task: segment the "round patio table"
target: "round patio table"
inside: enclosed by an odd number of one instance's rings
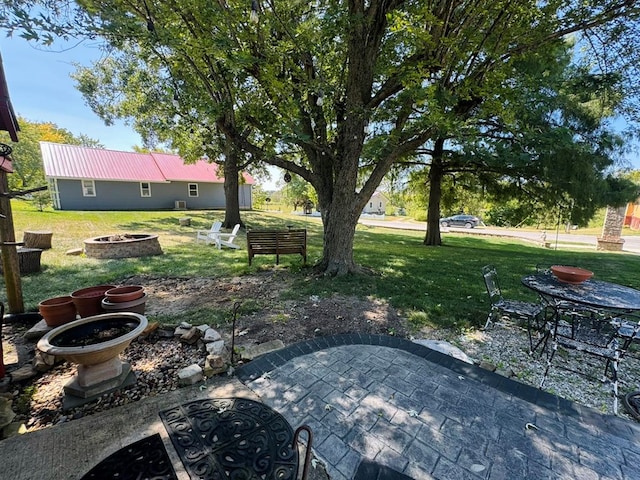
[[[640,309],[640,290],[626,286],[600,280],[589,279],[579,284],[573,284],[560,281],[554,276],[550,274],[539,273],[526,276],[522,278],[522,284],[546,298],[551,299],[572,302],[607,311],[615,311],[632,312]]]

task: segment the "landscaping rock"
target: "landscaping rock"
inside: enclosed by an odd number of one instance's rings
[[[224,340],[216,340],[218,341],[211,342],[206,344],[206,349],[209,355],[221,355],[224,349]]]
[[[44,372],[49,370],[55,365],[56,361],[56,356],[48,354],[40,351],[36,351],[35,356],[33,360],[33,366],[37,372]]]
[[[207,330],[210,329],[210,326],[205,324],[195,327],[202,333],[200,334],[204,335]]]
[[[65,252],[65,255],[75,256],[79,256],[83,254],[84,253],[84,249],[82,248],[72,248],[74,249],[70,249]]]
[[[507,378],[511,378],[516,376],[514,370],[508,367],[507,368],[501,369],[497,369],[496,368],[495,373],[499,374]]]
[[[470,364],[473,364],[473,362],[463,351],[449,343],[449,342],[437,340],[418,339],[413,341],[414,342],[448,355]]]
[[[15,412],[13,412],[12,407],[12,401],[4,397],[0,397],[0,429],[2,429],[6,426],[10,424],[16,416]]]
[[[493,372],[495,371],[497,367],[493,364],[487,361],[483,361],[485,360],[481,361],[480,360],[479,367]]]
[[[24,338],[31,341],[36,341],[43,337],[47,333],[53,329],[45,323],[47,322],[43,319],[37,323],[26,332],[24,334]]]
[[[181,326],[179,326],[175,328],[173,336],[180,337],[190,331],[191,327],[186,328]]]
[[[204,373],[207,377],[211,377],[211,376],[226,372],[226,365],[222,356],[220,355],[208,355],[205,362]]]
[[[200,338],[202,334],[200,330],[195,327],[193,327],[185,333],[180,336],[181,341],[190,345],[194,345]]]
[[[245,348],[241,353],[242,359],[251,360],[257,357],[266,353],[284,348],[284,343],[278,339],[274,340],[260,344],[247,346]]]
[[[204,333],[203,340],[208,343],[209,342],[213,342],[221,339],[221,337],[220,333],[216,330],[212,328],[208,328]]]
[[[183,386],[192,385],[202,380],[203,378],[203,370],[198,364],[193,364],[189,366],[182,369],[178,372],[179,385]]]
[[[11,373],[11,377],[13,382],[20,382],[28,380],[34,377],[38,373],[35,368],[31,365],[26,365],[16,370]]]

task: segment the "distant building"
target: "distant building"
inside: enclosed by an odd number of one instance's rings
[[[387,196],[382,192],[376,191],[372,196],[362,212],[364,214],[384,214],[387,206],[388,200]]]
[[[224,178],[218,176],[218,165],[201,160],[193,164],[185,164],[180,156],[162,153],[146,153],[126,152],[46,142],[40,142],[45,176],[48,182],[54,208],[61,210],[155,210],[178,209],[224,209],[226,205],[224,193]],[[239,187],[239,201],[241,209],[252,209],[252,187],[255,179],[243,172],[244,182]]]
[[[633,203],[627,204],[624,222],[624,226],[626,226],[633,230],[640,230],[640,199],[638,199]]]

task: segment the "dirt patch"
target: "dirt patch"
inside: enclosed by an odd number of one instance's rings
[[[235,302],[241,303],[235,333],[241,333],[241,343],[261,343],[279,338],[287,345],[317,336],[361,332],[407,336],[406,321],[385,301],[373,298],[361,298],[339,295],[324,298],[314,295],[294,300],[283,299],[283,293],[295,287],[294,281],[299,281],[299,277],[282,272],[270,271],[247,276],[221,279],[217,278],[160,278],[134,277],[127,279],[126,284],[143,284],[149,297],[146,315],[168,315],[179,321],[181,313],[198,309],[216,307],[230,320]],[[225,330],[225,325],[220,325],[221,330]]]

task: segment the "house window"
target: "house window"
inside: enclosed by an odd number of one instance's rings
[[[382,201],[379,202],[379,206],[381,209],[382,205]]]
[[[188,183],[188,196],[191,197],[198,197],[198,184],[194,183],[190,183],[189,185]]]
[[[95,184],[93,180],[82,180],[82,182],[83,196],[88,197],[94,197],[96,196],[95,189]]]
[[[369,208],[373,208],[373,203],[371,202],[370,201]]]
[[[149,182],[141,182],[140,185],[140,189],[141,197],[151,197],[151,187]]]

